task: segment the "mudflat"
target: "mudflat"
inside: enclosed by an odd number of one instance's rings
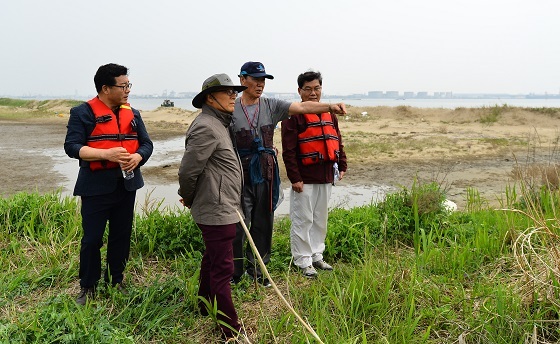
[[[558,148],[560,109],[548,108],[531,109],[504,106],[498,107],[439,109],[414,108],[406,106],[388,107],[349,107],[347,116],[338,116],[349,165],[348,171],[342,183],[349,185],[384,185],[409,187],[414,183],[436,182],[447,191],[448,198],[461,208],[466,205],[467,189],[476,190],[489,204],[497,206],[504,197],[506,188],[518,180],[521,171],[531,171],[536,179],[541,178],[545,167],[555,166],[558,159]],[[21,191],[49,192],[56,189],[62,176],[53,170],[54,159],[44,153],[44,148],[58,148],[62,151],[70,108],[57,108],[55,114],[27,115],[23,109],[23,115],[1,116],[13,110],[0,106],[0,149],[2,156],[0,167],[0,195],[6,197]],[[197,113],[179,108],[160,108],[154,111],[141,111],[152,140],[159,141],[183,136]],[[147,183],[176,183],[179,160],[171,164],[142,168]],[[285,186],[289,185],[280,154],[281,177]],[[281,150],[280,130],[275,135],[276,146]]]

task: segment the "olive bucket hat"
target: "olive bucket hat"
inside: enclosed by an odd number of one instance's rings
[[[202,85],[202,91],[195,96],[192,101],[192,105],[196,108],[201,108],[205,101],[205,96],[210,93],[223,89],[232,89],[239,92],[244,90],[247,88],[246,86],[234,85],[230,77],[226,74],[215,74],[205,80]]]

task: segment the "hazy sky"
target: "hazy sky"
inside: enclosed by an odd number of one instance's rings
[[[261,61],[276,79],[267,81],[265,92],[296,92],[298,74],[311,68],[323,72],[325,93],[344,95],[379,90],[473,93],[560,93],[560,0],[306,0],[250,1],[196,0],[105,0],[89,1],[63,0],[4,0],[0,8],[0,95],[94,95],[93,75],[100,65],[113,62],[128,66],[134,94],[160,94],[164,90],[179,92],[199,90],[204,79],[215,73],[228,73],[237,84],[240,65],[247,61]]]

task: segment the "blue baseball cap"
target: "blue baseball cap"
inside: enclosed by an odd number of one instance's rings
[[[241,68],[240,74],[238,75],[239,77],[244,76],[250,76],[258,78],[260,77],[264,77],[270,79],[274,79],[274,77],[273,76],[266,73],[264,65],[262,63],[258,62],[249,61],[244,64]]]

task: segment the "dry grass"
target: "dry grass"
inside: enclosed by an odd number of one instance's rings
[[[531,224],[528,228],[518,231],[512,228],[510,232],[513,239],[513,248],[517,266],[522,276],[517,287],[525,304],[530,306],[538,302],[550,303],[560,308],[557,296],[560,292],[560,285],[556,282],[560,280],[560,237],[558,233],[560,223],[557,209],[560,198],[560,185],[559,164],[553,163],[535,163],[524,166],[517,165],[510,174],[520,187],[521,193],[520,209],[506,209],[509,211],[521,214],[527,218]],[[543,188],[547,191],[542,193]]]
[[[516,165],[511,173],[513,179],[522,183],[527,190],[531,190],[533,192],[537,191],[541,186],[545,186],[550,190],[560,190],[560,179],[559,174],[560,168],[560,164],[549,164],[535,163],[533,164],[529,164],[525,166]]]
[[[47,100],[43,101],[31,100],[20,100],[0,99],[0,119],[9,120],[17,119],[18,120],[24,120],[43,119],[51,117],[56,118],[68,117],[70,108],[83,102],[79,101],[71,100]]]

